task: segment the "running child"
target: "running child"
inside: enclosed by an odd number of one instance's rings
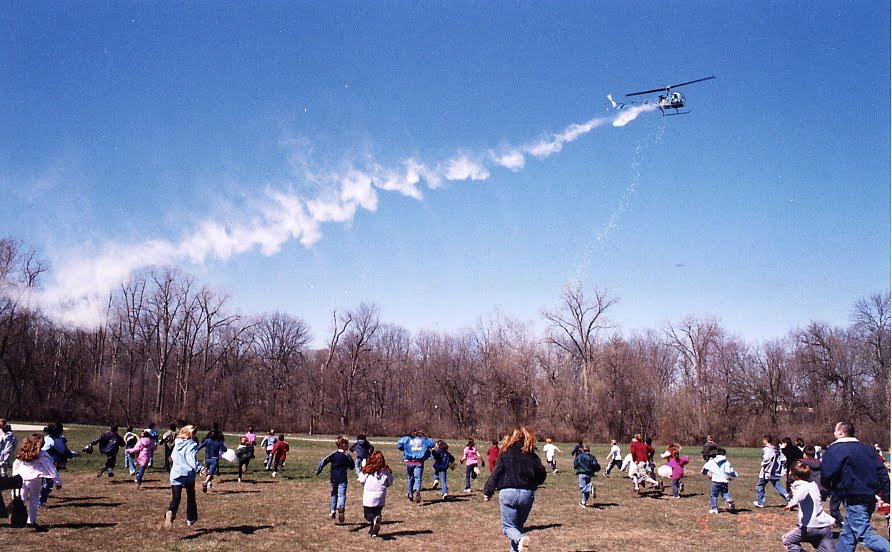
[[[621,468],[622,464],[621,457],[621,450],[617,443],[616,439],[611,439],[611,447],[608,454],[605,458],[605,462],[607,466],[605,472],[603,473],[604,477],[608,478],[611,471],[615,468],[620,468],[620,471],[626,471]]]
[[[420,430],[416,430],[412,434],[401,437],[397,443],[397,449],[403,452],[403,460],[406,466],[407,474],[407,498],[417,503],[421,503],[421,490],[424,466],[424,462],[431,457],[431,450],[436,446],[435,442]]]
[[[131,454],[126,451],[136,446],[140,438],[134,431],[133,426],[128,426],[125,434],[123,438],[125,445],[125,452],[124,456],[125,466],[131,476],[135,475],[138,467],[132,454]]]
[[[543,447],[543,451],[545,454],[547,462],[555,475],[558,472],[556,464],[555,453],[563,453],[557,446],[553,444],[552,438],[547,438],[546,443]]]
[[[272,458],[271,466],[272,476],[274,479],[277,475],[277,472],[283,467],[290,448],[289,444],[285,440],[284,434],[280,434],[274,443],[273,447],[269,452],[268,459]]]
[[[141,489],[144,474],[153,456],[154,452],[157,448],[157,444],[152,440],[148,431],[144,431],[142,436],[132,448],[125,449],[125,453],[129,456],[134,455],[138,455],[135,461],[138,466],[136,477],[137,489]]]
[[[680,456],[680,451],[678,445],[671,445],[668,450],[669,454],[667,464],[671,469],[671,477],[673,494],[673,498],[680,498],[680,493],[684,488],[683,478],[685,474],[684,470],[684,466],[690,462],[690,457],[686,456]]]
[[[238,461],[238,466],[239,470],[238,477],[238,482],[242,482],[242,477],[248,473],[248,465],[251,459],[254,458],[254,444],[247,435],[240,437],[240,443],[236,450],[236,454]]]
[[[213,428],[209,431],[205,438],[199,446],[198,450],[205,449],[205,466],[208,474],[202,484],[202,492],[207,493],[209,489],[213,487],[213,479],[215,475],[219,475],[219,461],[222,454],[228,450],[224,441],[224,436],[215,423]]]
[[[448,450],[449,446],[445,441],[440,440],[432,451],[434,475],[435,480],[434,485],[435,489],[439,484],[443,500],[447,498],[448,492],[447,477],[448,469],[454,469],[455,458]]]
[[[596,491],[592,484],[592,479],[596,473],[600,470],[600,466],[596,458],[590,452],[590,447],[587,445],[583,445],[580,452],[576,455],[573,465],[578,477],[581,494],[580,506],[585,507],[590,497],[596,497]]]
[[[90,447],[99,444],[100,452],[107,457],[104,465],[97,474],[97,477],[101,477],[107,470],[108,477],[114,477],[114,471],[117,455],[121,447],[125,445],[124,439],[118,434],[118,426],[112,425],[109,431],[101,435],[95,440],[90,443]]]
[[[832,527],[836,520],[823,510],[820,488],[817,483],[811,481],[811,469],[800,460],[794,463],[790,469],[793,479],[791,486],[792,497],[784,509],[789,511],[798,505],[798,519],[797,527],[783,535],[782,541],[788,552],[797,552],[802,550],[801,543],[809,543],[819,552],[831,552],[836,550],[836,544],[833,538]]]
[[[737,473],[730,464],[725,456],[726,452],[724,448],[719,448],[714,457],[707,461],[703,468],[701,473],[705,475],[710,475],[712,483],[710,499],[710,508],[709,513],[718,513],[717,499],[720,493],[727,503],[730,511],[736,511],[735,504],[729,492],[729,484],[731,479],[737,477]]]
[[[337,514],[337,523],[344,524],[347,486],[347,472],[354,469],[355,463],[348,451],[349,442],[344,435],[337,437],[336,443],[337,449],[323,458],[319,463],[315,471],[315,475],[319,475],[327,464],[331,464],[330,475],[331,490],[330,501],[330,518],[334,520]]]
[[[361,473],[361,469],[372,452],[374,452],[375,448],[367,439],[365,434],[358,434],[356,442],[349,448],[350,452],[356,453],[355,468],[357,479]]]
[[[469,439],[459,462],[464,463],[466,468],[465,489],[466,493],[472,492],[472,479],[476,479],[479,471],[478,464],[480,460],[478,451],[475,446],[475,443],[473,439]]]
[[[260,445],[265,452],[266,456],[264,463],[265,470],[268,471],[272,470],[274,460],[272,452],[275,445],[278,440],[273,430],[269,430],[268,435],[263,438]]]
[[[368,458],[366,464],[361,470],[359,481],[364,487],[363,494],[363,503],[364,517],[370,524],[369,533],[370,537],[377,537],[380,530],[382,513],[386,500],[387,487],[392,486],[394,479],[391,470],[386,463],[382,452],[374,450]]]
[[[36,517],[44,479],[49,479],[54,483],[56,489],[62,489],[62,482],[53,460],[47,451],[41,450],[44,439],[39,433],[33,433],[24,440],[13,464],[12,470],[13,476],[19,475],[23,481],[21,496],[28,508],[27,524],[32,527],[36,527]]]

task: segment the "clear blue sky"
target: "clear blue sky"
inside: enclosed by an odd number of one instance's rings
[[[725,328],[751,341],[773,338],[815,319],[845,325],[853,301],[890,287],[890,8],[887,2],[449,2],[293,2],[188,2],[6,2],[0,17],[0,235],[19,238],[52,262],[41,304],[54,313],[57,301],[88,307],[144,262],[172,263],[232,297],[232,305],[248,313],[282,310],[304,318],[323,342],[332,312],[374,301],[386,320],[414,330],[467,328],[496,308],[523,320],[538,321],[540,309],[553,307],[568,280],[609,290],[619,301],[610,314],[625,332],[661,326],[689,314],[716,316]],[[619,127],[607,97],[710,76],[718,79],[682,88],[693,111],[682,118],[646,111]],[[68,310],[59,319],[90,321],[91,311]],[[577,123],[590,126],[555,139]]]

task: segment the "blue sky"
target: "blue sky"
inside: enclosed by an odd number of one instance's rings
[[[0,23],[0,235],[18,238],[39,251],[53,266],[38,302],[63,322],[90,323],[108,290],[146,263],[171,263],[231,296],[231,304],[247,313],[281,310],[303,317],[323,342],[332,312],[376,302],[384,319],[412,330],[467,328],[495,310],[540,324],[539,310],[556,306],[563,285],[578,278],[586,289],[604,288],[620,300],[610,315],[626,332],[661,327],[688,314],[716,316],[729,331],[751,341],[774,338],[816,319],[844,325],[855,300],[890,287],[889,5],[882,2],[607,3],[603,2],[449,2],[219,3],[6,3]],[[659,111],[613,112],[607,98],[711,75],[718,79],[681,88],[693,112],[683,117],[661,117]]]

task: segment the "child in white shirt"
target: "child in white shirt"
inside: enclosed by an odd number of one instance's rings
[[[809,543],[819,552],[829,552],[837,550],[833,538],[832,527],[835,522],[834,518],[823,510],[820,490],[817,484],[811,481],[811,469],[801,461],[797,461],[790,469],[794,481],[791,486],[792,498],[784,509],[789,510],[798,505],[798,526],[783,535],[782,541],[788,552],[802,551],[801,543]]]

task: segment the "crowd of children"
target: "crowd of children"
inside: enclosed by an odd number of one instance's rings
[[[851,465],[844,474],[838,465],[820,461],[821,448],[786,438],[777,445],[771,435],[764,435],[754,507],[765,508],[765,488],[771,486],[783,500],[786,510],[797,510],[797,526],[782,536],[783,545],[789,550],[800,550],[804,542],[820,551],[835,550],[832,528],[841,526],[840,503],[844,504],[849,518],[847,539],[884,550],[888,543],[868,530],[876,496],[888,503],[888,474],[881,460],[858,460],[861,464],[873,462],[864,472],[874,471],[876,493],[870,494],[851,481]],[[118,453],[124,448],[125,465],[140,489],[159,442],[164,446],[165,466],[170,472],[171,499],[164,522],[169,526],[175,521],[184,491],[186,495],[186,521],[191,527],[198,519],[195,489],[197,476],[204,476],[202,491],[210,491],[222,457],[238,464],[238,482],[244,480],[257,443],[252,427],[238,439],[238,448],[228,453],[224,435],[216,423],[199,444],[195,436],[196,427],[187,425],[178,430],[174,424],[160,439],[152,424],[138,434],[129,426],[123,438],[115,425],[85,446],[82,452],[91,454],[96,446],[105,459],[97,475],[113,477]],[[25,524],[36,525],[38,506],[45,504],[53,487],[62,488],[60,474],[67,460],[78,455],[69,449],[60,424],[48,424],[43,433],[29,434],[20,445],[8,422],[0,419],[0,484],[8,485],[9,476],[20,477],[22,482],[1,488],[19,488]],[[321,458],[315,471],[317,476],[330,465],[330,499],[328,515],[339,524],[345,523],[349,473],[355,470],[362,492],[363,515],[371,537],[378,537],[388,488],[393,485],[394,476],[383,455],[361,433],[352,446],[345,436],[337,437],[335,450]],[[683,498],[685,471],[691,456],[682,455],[680,445],[671,443],[660,457],[666,462],[657,469],[653,444],[636,433],[622,462],[620,446],[613,440],[606,458],[605,478],[617,467],[629,477],[636,493],[646,492],[647,485],[663,494],[663,479],[670,480],[673,500]],[[456,459],[445,440],[435,441],[418,430],[397,442],[407,474],[407,499],[420,503],[425,461],[433,459],[433,489],[438,489],[443,500],[449,499],[448,472],[456,467]],[[700,472],[711,480],[708,514],[718,514],[720,496],[731,512],[738,510],[729,488],[737,474],[724,449],[709,436],[701,452],[704,462]],[[592,480],[602,468],[588,445],[579,440],[573,448],[573,468],[578,479],[580,506],[585,507],[598,495]],[[493,473],[505,446],[494,440],[484,456],[470,438],[457,462],[465,466],[465,492],[473,492],[473,482],[487,465]],[[258,445],[266,454],[264,467],[274,478],[285,463],[290,446],[283,435],[270,431]],[[504,528],[515,550],[529,541],[522,528],[525,517]],[[551,474],[559,473],[556,455],[562,452],[549,437],[541,447]],[[849,425],[844,424],[831,451],[835,454],[856,442]],[[196,453],[204,449],[204,466],[199,462]],[[829,512],[824,510],[824,502],[830,498]],[[859,519],[862,503],[866,514]],[[6,516],[5,508],[0,508],[0,516]],[[860,454],[862,448],[849,448]],[[501,484],[510,485],[511,477]]]

